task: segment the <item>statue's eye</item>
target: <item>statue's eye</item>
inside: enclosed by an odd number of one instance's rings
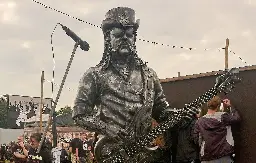
[[[130,32],[126,32],[126,36],[129,38],[133,37],[133,31],[132,33]]]
[[[134,32],[133,28],[124,29],[116,28],[112,30],[111,33],[115,38],[119,38],[124,36],[125,35],[127,36],[125,37],[132,38],[134,36]]]
[[[123,32],[124,33],[122,29],[118,28],[114,28],[111,32],[112,35],[117,38],[123,36]]]
[[[127,37],[131,38],[132,36],[133,38],[134,32],[133,28],[129,28],[125,30],[127,31],[125,32]]]

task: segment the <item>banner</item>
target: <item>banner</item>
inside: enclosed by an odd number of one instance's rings
[[[15,121],[16,125],[20,127],[21,125],[22,124],[32,122],[36,122],[40,121],[40,104],[41,100],[40,97],[18,96],[20,95],[9,95],[9,105],[8,118],[8,122],[12,123],[12,125],[8,125],[12,128],[16,128],[13,125],[13,121]],[[49,116],[51,108],[51,103],[52,99],[50,98],[44,98],[43,100],[43,104],[42,121],[47,121],[49,118]]]

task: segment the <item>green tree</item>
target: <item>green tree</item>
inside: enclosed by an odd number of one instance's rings
[[[56,111],[56,114],[59,115],[72,115],[73,110],[72,110],[70,106],[64,106],[66,107],[59,109],[61,110]]]
[[[1,116],[0,121],[0,128],[6,128],[8,127],[7,123],[8,113],[7,103],[6,99],[2,98],[0,98],[0,118]]]
[[[74,124],[74,122],[72,118],[72,113],[73,111],[70,106],[64,106],[66,107],[59,109],[61,110],[56,111],[57,118],[56,120],[57,122],[57,126],[73,126]]]

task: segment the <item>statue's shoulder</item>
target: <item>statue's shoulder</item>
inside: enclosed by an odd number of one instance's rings
[[[98,79],[100,69],[97,67],[91,67],[89,68],[83,73],[81,81],[92,80],[97,80],[97,77]]]
[[[90,68],[86,70],[85,74],[95,74],[95,75],[99,73],[101,70],[102,72],[102,67],[98,66],[94,66],[96,67],[90,67]]]
[[[144,67],[143,65],[143,70],[148,73],[148,74],[152,76],[156,75],[156,73],[153,68],[150,67],[146,65]]]

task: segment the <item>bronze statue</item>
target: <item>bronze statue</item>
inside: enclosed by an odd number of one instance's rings
[[[115,146],[118,146],[119,142],[123,143],[136,141],[140,137],[148,133],[151,129],[153,119],[160,123],[171,117],[193,117],[198,113],[197,108],[191,108],[185,111],[177,113],[170,109],[159,80],[154,70],[150,68],[141,60],[137,54],[135,43],[136,42],[137,30],[139,27],[139,20],[135,20],[135,11],[127,7],[118,7],[110,10],[106,13],[106,18],[102,23],[102,28],[104,36],[104,51],[102,59],[98,65],[87,70],[80,81],[78,92],[75,102],[73,114],[73,118],[78,125],[91,131],[99,133],[105,137],[98,141],[95,151],[96,158],[100,158],[97,162],[108,162],[103,159],[107,159],[114,150]],[[132,162],[137,162],[143,156],[134,157]],[[129,157],[129,154],[122,152],[122,158]],[[115,141],[116,145],[111,145],[108,141]],[[117,162],[124,162],[118,157],[116,157]]]

